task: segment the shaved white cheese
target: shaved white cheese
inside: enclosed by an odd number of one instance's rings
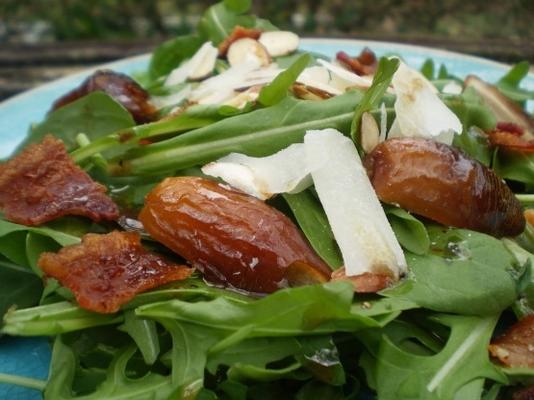
[[[317,62],[324,67],[330,71],[337,79],[332,79],[331,84],[336,87],[345,89],[349,87],[368,88],[372,85],[372,77],[363,77],[358,75],[339,66],[322,59],[318,59]]]
[[[191,86],[187,85],[181,90],[175,93],[165,96],[152,96],[151,99],[152,104],[157,108],[160,109],[165,107],[177,105],[187,99],[187,98],[191,93]]]
[[[319,66],[305,68],[299,76],[296,81],[307,86],[321,90],[326,92],[332,95],[338,95],[342,94],[344,90],[342,90],[332,85],[331,82],[332,82],[330,72],[326,68]]]
[[[233,153],[216,161],[202,167],[202,172],[207,175],[220,178],[229,184],[251,195],[263,200],[267,199],[278,193],[298,193],[311,185],[311,179],[307,167],[303,144],[294,144],[270,156],[264,157],[251,157],[243,154]]]
[[[437,94],[437,89],[420,73],[401,62],[392,79],[392,84],[397,97],[394,105],[398,129],[390,133],[389,137],[417,137],[430,138],[451,145],[455,133],[462,133],[462,124],[458,118],[441,100]]]
[[[352,141],[333,128],[319,131],[308,131],[304,138],[306,158],[320,201],[325,211],[337,242],[341,250],[345,266],[347,276],[361,275],[365,272],[387,274],[396,279],[406,270],[406,261],[402,250],[396,238],[373,188]]]
[[[218,54],[218,51],[211,42],[205,42],[193,56],[192,58],[184,62],[170,73],[165,82],[165,86],[171,86],[182,83],[188,79],[201,79],[209,75],[213,72]]]
[[[269,67],[261,68],[258,61],[253,58],[245,62],[237,65],[230,68],[218,75],[209,78],[200,83],[197,88],[193,90],[189,99],[200,104],[221,104],[230,100],[238,95],[237,91],[260,85],[264,85],[270,83],[282,70],[272,63]]]

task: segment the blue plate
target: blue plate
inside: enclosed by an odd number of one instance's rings
[[[432,58],[436,65],[444,64],[451,73],[460,77],[464,77],[469,74],[475,74],[485,80],[492,82],[496,81],[509,69],[507,65],[475,57],[447,51],[415,46],[382,42],[332,39],[302,39],[301,49],[324,54],[333,57],[337,51],[343,50],[351,54],[358,54],[365,46],[369,47],[379,55],[394,54],[400,55],[411,66],[420,67],[427,58]],[[0,104],[0,159],[7,156],[26,134],[31,123],[41,121],[55,99],[77,85],[96,69],[88,70],[63,78],[16,96]],[[50,348],[47,340],[43,338],[18,339],[4,337],[0,338],[0,373],[16,374],[41,379],[46,379],[50,357]],[[142,55],[103,65],[98,68],[108,68],[126,73],[146,70],[150,55]],[[13,386],[0,384],[0,399],[41,399],[39,392]],[[534,74],[530,74],[524,81],[524,88],[534,90]],[[533,109],[534,104],[530,103],[528,108]]]

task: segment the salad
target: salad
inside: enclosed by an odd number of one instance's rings
[[[534,141],[534,122],[525,105],[534,95],[520,86],[530,67],[520,62],[493,85],[473,74],[462,80],[428,60],[419,72],[394,55],[378,59],[370,48],[351,56],[341,49],[334,60],[298,49],[300,38],[248,13],[249,0],[229,0],[211,6],[200,20],[196,33],[171,39],[154,50],[148,70],[131,77],[109,70],[98,71],[53,103],[45,120],[35,124],[11,158],[0,164],[0,307],[2,335],[49,337],[53,350],[47,382],[0,373],[0,381],[41,390],[45,399],[476,399],[531,399],[534,394],[534,274]]]

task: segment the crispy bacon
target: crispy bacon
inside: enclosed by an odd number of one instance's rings
[[[57,253],[44,253],[39,257],[38,265],[46,275],[55,278],[64,286],[70,289],[74,294],[80,306],[86,309],[101,313],[113,313],[139,293],[175,281],[183,280],[190,276],[192,270],[185,266],[173,263],[159,255],[148,252],[142,247],[139,233],[114,231],[108,234],[88,234],[83,237],[81,244],[69,246],[62,249]]]
[[[534,315],[530,315],[525,317],[511,327],[501,336],[492,342],[489,346],[489,350],[492,356],[498,359],[505,367],[521,367],[534,368]]]
[[[359,75],[370,75],[374,74],[377,68],[377,60],[376,56],[373,51],[366,47],[361,52],[359,56],[355,57],[350,57],[347,53],[343,51],[339,51],[336,55],[336,59],[342,64],[355,73]]]
[[[492,145],[497,146],[505,150],[518,152],[525,153],[534,153],[534,140],[525,140],[522,133],[518,133],[516,130],[507,131],[497,129],[489,133],[489,138]]]
[[[237,25],[234,29],[230,35],[224,39],[224,41],[219,44],[218,48],[219,52],[219,56],[223,57],[227,55],[226,54],[231,44],[240,39],[245,38],[250,38],[256,40],[261,36],[262,31],[258,29],[251,28],[247,28]]]
[[[103,91],[115,100],[120,103],[130,112],[137,123],[143,123],[153,121],[156,117],[157,110],[149,101],[149,94],[138,84],[127,75],[109,70],[99,70],[90,76],[78,87],[67,93],[55,101],[52,107],[52,111],[60,108],[94,91]]]
[[[351,282],[354,288],[354,292],[361,293],[375,293],[390,286],[393,282],[392,277],[386,274],[372,273],[367,272],[356,276],[346,276],[344,267],[338,269],[331,274],[331,281],[337,281],[342,280]]]
[[[0,207],[4,212],[7,220],[26,225],[38,225],[65,215],[75,215],[84,216],[96,221],[117,219],[119,213],[118,208],[106,194],[106,188],[92,180],[89,175],[77,166],[69,156],[62,142],[49,134],[38,144],[31,145],[18,155],[0,166]]]

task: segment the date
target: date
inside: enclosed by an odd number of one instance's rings
[[[446,225],[478,231],[498,237],[518,235],[525,229],[525,221],[521,205],[507,185],[491,170],[455,148],[432,140],[413,138],[394,138],[379,144],[364,160],[372,184],[380,200],[387,203],[396,204],[414,213]]]
[[[62,107],[94,91],[103,91],[125,107],[133,117],[137,123],[144,123],[149,122],[155,119],[157,111],[153,105],[149,102],[149,94],[136,82],[127,75],[109,70],[99,70],[90,76],[78,87],[67,93],[55,101],[52,107],[52,111]]]
[[[154,238],[184,258],[203,273],[205,279],[213,283],[232,287],[254,293],[270,293],[282,288],[329,281],[331,270],[311,248],[295,224],[282,213],[258,199],[211,180],[195,177],[176,177],[166,179],[148,194],[139,217],[146,231]]]

